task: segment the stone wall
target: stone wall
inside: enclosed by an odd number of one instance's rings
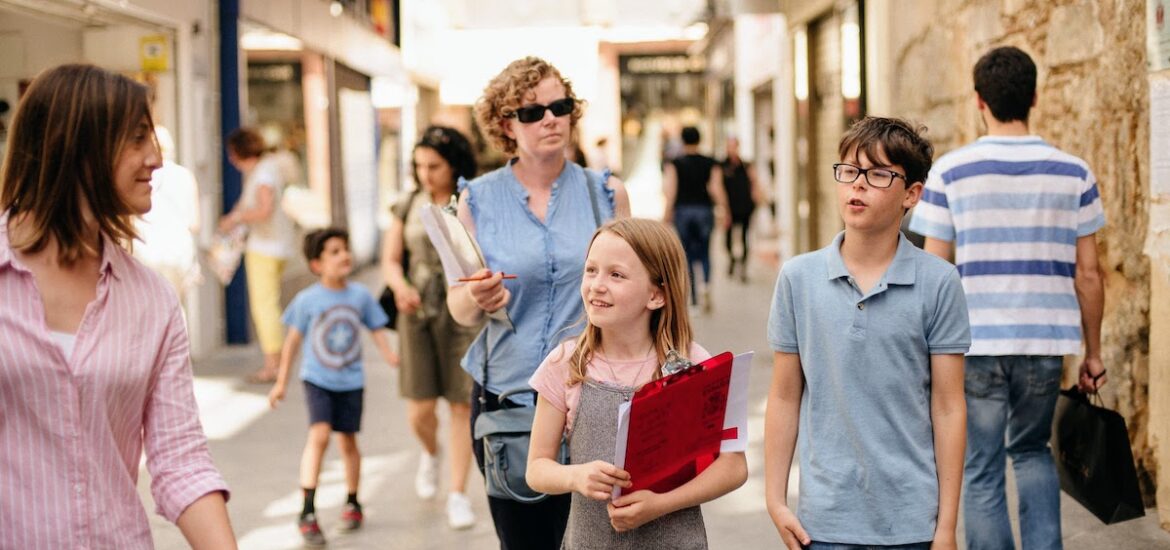
[[[1057,0],[1037,3],[1023,0],[905,0],[893,2],[890,14],[866,14],[886,19],[892,30],[888,53],[895,80],[889,83],[893,114],[925,123],[940,154],[976,139],[983,131],[975,103],[971,71],[978,58],[993,46],[1014,45],[1030,53],[1039,68],[1037,104],[1031,115],[1031,129],[1054,145],[1087,160],[1097,177],[1108,223],[1098,236],[1107,288],[1102,357],[1110,375],[1105,395],[1106,404],[1125,415],[1148,502],[1152,497],[1158,469],[1148,438],[1150,268],[1142,250],[1148,227],[1148,91],[1145,62],[1145,0]]]

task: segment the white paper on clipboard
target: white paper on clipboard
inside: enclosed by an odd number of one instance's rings
[[[620,404],[618,410],[616,443],[615,456],[613,463],[618,469],[624,469],[629,430],[629,425],[631,405],[632,401],[627,401]],[[615,485],[612,491],[611,498],[616,499],[621,495],[621,487]]]
[[[422,206],[420,213],[421,221],[431,243],[439,255],[444,271],[448,286],[461,284],[458,279],[472,276],[478,271],[487,267],[482,251],[458,218],[447,209],[433,204]],[[513,326],[505,307],[487,315],[506,324],[509,328]]]
[[[749,387],[751,364],[754,352],[747,352],[735,356],[733,362],[729,385],[729,390],[724,419],[724,429],[736,428],[737,437],[733,439],[726,439],[721,443],[720,452],[746,452],[748,444],[748,431],[747,426]]]

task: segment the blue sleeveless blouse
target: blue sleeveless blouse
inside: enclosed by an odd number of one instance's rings
[[[486,388],[497,395],[512,390],[529,388],[527,382],[541,362],[561,341],[579,334],[584,326],[584,312],[580,288],[588,244],[596,228],[587,185],[594,185],[598,213],[603,223],[614,216],[614,192],[605,185],[611,173],[587,170],[567,161],[552,188],[545,221],[541,222],[527,206],[528,192],[515,177],[510,163],[460,186],[468,191],[467,203],[475,225],[476,239],[491,270],[518,275],[517,279],[503,281],[511,296],[507,309],[514,327],[490,318],[463,358],[461,366],[482,386],[485,366],[489,369]],[[525,396],[515,401],[531,404],[531,396]]]

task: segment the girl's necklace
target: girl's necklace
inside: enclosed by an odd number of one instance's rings
[[[648,360],[655,351],[652,343],[647,352],[643,357],[642,363],[638,368],[638,370],[630,385],[640,385],[641,377],[646,368],[652,361]],[[604,343],[601,347],[602,354],[611,374],[611,381],[618,384],[621,380],[617,373],[613,363],[614,362],[604,350]]]

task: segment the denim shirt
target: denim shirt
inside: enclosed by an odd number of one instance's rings
[[[587,185],[594,185],[598,212],[603,223],[614,216],[613,192],[605,185],[610,173],[588,171],[567,161],[552,188],[544,223],[527,207],[528,193],[514,175],[511,163],[467,183],[467,203],[475,225],[475,235],[489,269],[518,276],[503,283],[512,295],[506,307],[514,328],[490,318],[463,358],[461,365],[479,384],[484,385],[484,367],[490,368],[485,389],[497,395],[509,390],[529,388],[527,381],[547,355],[561,342],[578,334],[583,329],[584,312],[580,287],[589,240],[597,227]],[[515,400],[527,404],[531,397]]]

